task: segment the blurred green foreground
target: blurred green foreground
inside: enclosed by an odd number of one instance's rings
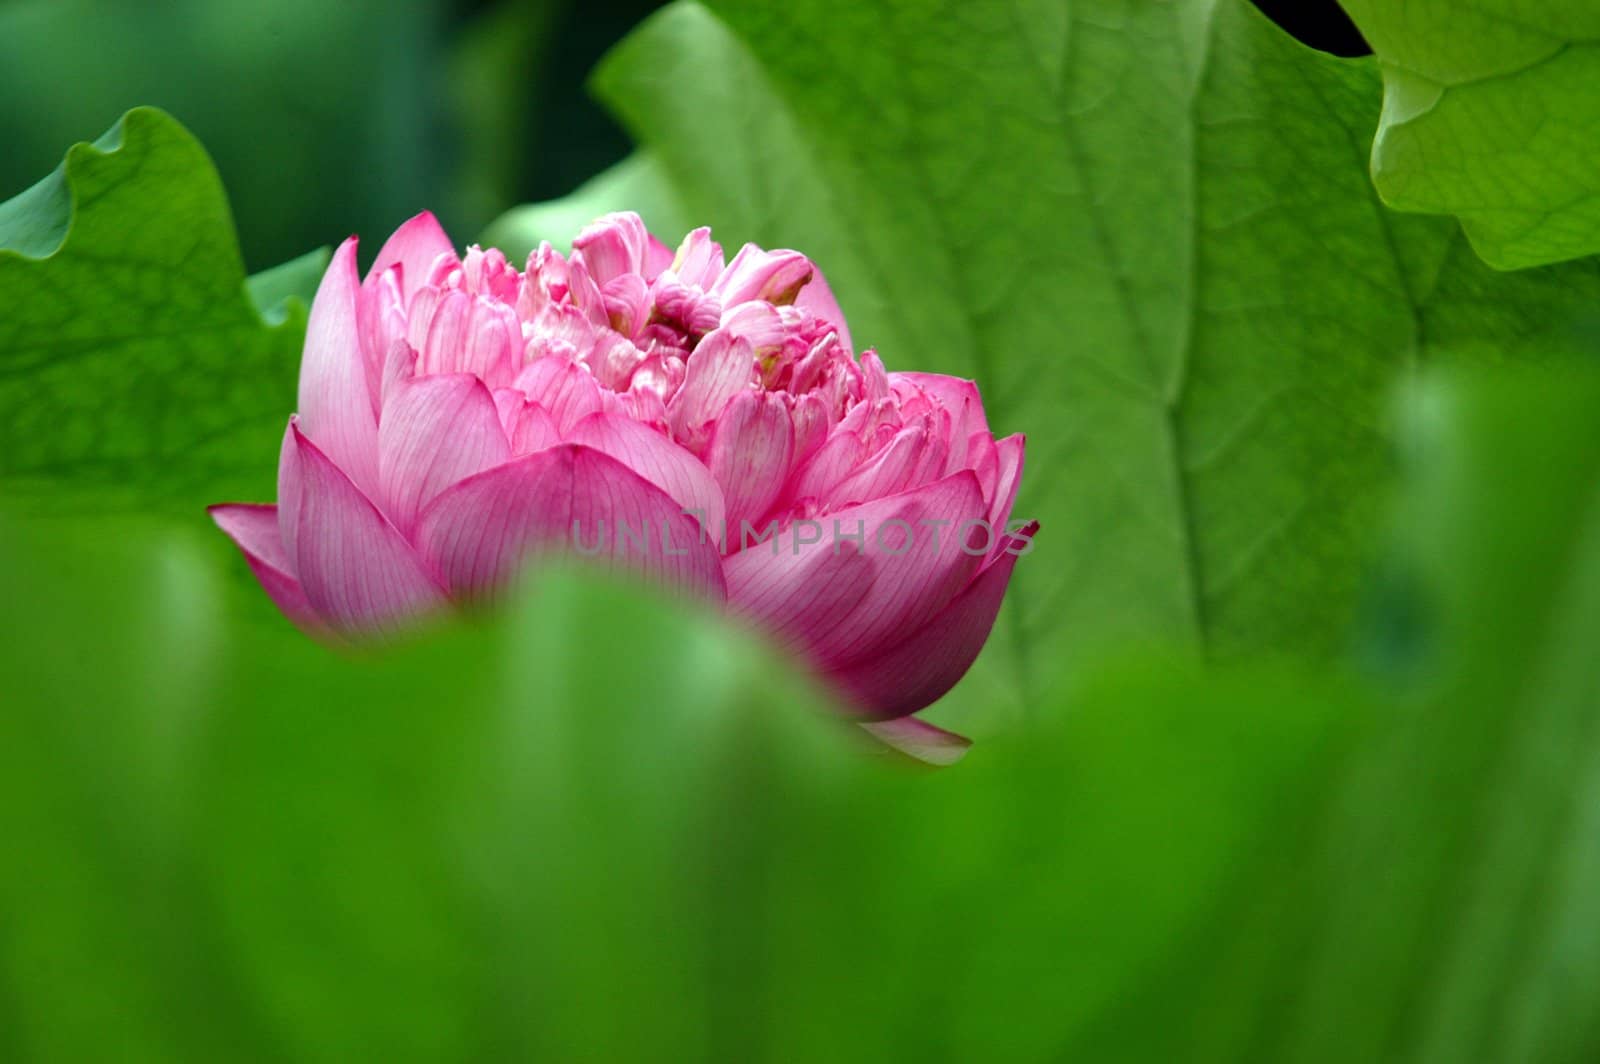
[[[546,573],[505,617],[436,633],[393,655],[348,658],[306,641],[273,614],[216,537],[151,521],[11,517],[0,528],[5,710],[0,716],[0,913],[0,1042],[10,1060],[691,1059],[1495,1060],[1586,1061],[1600,1043],[1594,981],[1600,960],[1600,697],[1591,638],[1600,620],[1600,377],[1438,378],[1407,393],[1407,473],[1385,591],[1372,614],[1368,680],[1277,668],[1205,670],[1168,658],[1138,658],[1040,689],[1074,692],[1031,705],[1029,726],[977,746],[958,769],[926,772],[869,747],[761,648],[706,617],[573,574]]]

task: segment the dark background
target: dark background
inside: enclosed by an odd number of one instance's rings
[[[651,0],[439,0],[402,4],[371,0],[0,0],[0,139],[0,199],[11,196],[53,169],[70,143],[100,136],[124,110],[141,103],[165,107],[195,132],[214,156],[233,204],[247,266],[256,271],[358,231],[373,237],[427,205],[464,241],[511,205],[559,197],[627,154],[629,139],[586,92],[585,77],[606,50],[661,4]],[[1258,6],[1306,44],[1341,55],[1365,54],[1367,47],[1334,0],[1256,0]]]

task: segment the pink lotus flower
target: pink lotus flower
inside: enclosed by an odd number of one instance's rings
[[[762,627],[828,678],[882,735],[936,757],[964,742],[908,717],[941,696],[966,672],[988,636],[1016,560],[1035,529],[1009,522],[1024,455],[1021,435],[994,440],[973,383],[936,374],[889,373],[871,349],[856,357],[843,316],[820,272],[800,253],[744,246],[730,263],[705,228],[690,233],[674,254],[630,214],[609,215],[582,231],[567,258],[542,245],[519,273],[499,251],[471,248],[460,258],[429,213],[401,226],[360,281],[353,236],[335,253],[310,310],[296,416],[290,418],[282,449],[277,506],[225,504],[210,509],[280,609],[307,630],[340,638],[383,633],[448,604],[493,599],[532,557],[554,551],[583,555],[718,602]]]

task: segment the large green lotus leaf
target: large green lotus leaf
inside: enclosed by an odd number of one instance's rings
[[[1037,690],[1038,658],[1083,658],[1096,646],[1129,638],[1179,641],[1220,659],[1261,648],[1318,655],[1341,645],[1360,592],[1388,466],[1387,395],[1396,379],[1432,360],[1496,360],[1569,343],[1577,322],[1600,298],[1600,273],[1591,264],[1501,276],[1480,263],[1450,221],[1390,213],[1375,199],[1366,168],[1367,134],[1380,92],[1376,68],[1303,49],[1241,0],[1159,4],[1098,0],[1062,4],[868,5],[819,0],[774,4],[726,0],[710,6],[680,2],[646,23],[602,63],[595,85],[644,143],[690,213],[725,237],[807,249],[829,274],[860,343],[877,345],[891,369],[933,369],[978,379],[997,431],[1029,433],[1028,464],[1016,513],[1043,522],[1036,551],[1018,568],[998,637],[962,694],[979,721]]]
[[[175,121],[159,111],[137,108],[96,143],[73,146],[58,171],[0,207],[0,489],[9,498],[60,499],[65,493],[96,509],[136,504],[198,507],[219,498],[270,498],[285,415],[291,410],[305,319],[305,298],[325,260],[318,252],[269,272],[247,287],[224,191],[203,148]]]
[[[1401,209],[1457,215],[1478,254],[1496,267],[1512,270],[1600,253],[1600,44],[1600,8],[1588,0],[1408,0],[1340,0],[1377,53],[1385,89],[1371,172],[1384,201]]]

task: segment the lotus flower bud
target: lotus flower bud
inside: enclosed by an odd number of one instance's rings
[[[873,350],[856,353],[839,307],[816,265],[800,253],[744,246],[729,263],[707,229],[692,231],[673,252],[631,214],[606,215],[579,234],[568,257],[543,244],[519,272],[498,250],[473,247],[460,257],[430,214],[411,219],[386,242],[364,281],[358,277],[354,236],[339,247],[318,289],[308,322],[297,406],[283,437],[277,505],[223,504],[210,509],[281,611],[311,632],[353,640],[393,631],[419,615],[502,595],[531,559],[556,554],[581,556],[718,604],[765,631],[829,680],[858,714],[895,743],[936,749],[960,742],[908,717],[940,697],[965,673],[988,636],[1018,556],[1027,551],[1035,527],[1010,521],[1023,462],[1023,437],[993,438],[974,383],[931,373],[888,372]]]

